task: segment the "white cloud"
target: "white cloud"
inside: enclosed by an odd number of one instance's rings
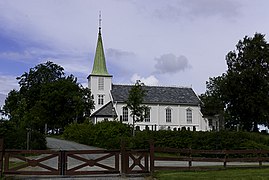
[[[72,73],[80,72],[81,73],[85,74],[89,74],[90,70],[90,60],[87,58],[89,58],[86,53],[80,52],[82,53],[76,52],[71,53],[66,52],[66,54],[62,53],[63,54],[56,54],[50,57],[44,58],[41,62],[51,61],[64,67],[65,71]]]
[[[160,19],[172,21],[176,21],[180,19],[182,20],[183,19],[187,17],[189,19],[196,20],[197,18],[201,18],[220,17],[226,19],[233,19],[238,17],[240,13],[240,7],[242,7],[242,4],[235,0],[224,0],[220,1],[212,0],[173,0],[168,2],[162,3],[154,3],[155,10],[153,11],[153,15],[158,18]]]
[[[30,59],[33,59],[33,55],[29,52],[28,51],[25,51],[21,52],[0,52],[0,59],[6,59],[16,61],[24,61],[24,62]]]
[[[111,58],[120,59],[128,57],[135,57],[135,53],[131,52],[129,52],[117,49],[112,48],[108,48],[107,50],[106,48],[106,55]]]
[[[3,94],[8,94],[11,90],[15,89],[19,89],[19,86],[15,76],[5,75],[0,75],[0,85],[1,83],[0,89],[0,93]]]
[[[156,72],[157,73],[163,74],[167,73],[171,73],[171,74],[179,72],[191,67],[189,64],[188,60],[185,56],[181,55],[182,56],[176,57],[174,54],[170,53],[168,54],[164,54],[159,57],[154,59],[158,62],[155,64]]]
[[[91,72],[96,45],[98,29],[98,12],[102,10],[102,34],[106,55],[108,72],[113,75],[113,82],[120,83],[130,83],[130,77],[136,73],[142,75],[146,80],[148,75],[157,72],[156,76],[161,84],[182,84],[182,78],[186,79],[186,84],[192,84],[203,89],[208,78],[222,73],[226,69],[225,54],[232,49],[237,41],[246,35],[251,35],[255,32],[269,32],[268,25],[263,21],[268,17],[269,11],[266,9],[269,1],[263,0],[256,2],[248,0],[242,2],[238,0],[171,0],[167,1],[159,0],[145,0],[141,1],[133,0],[97,0],[56,0],[0,0],[0,66],[3,70],[3,74],[9,73],[5,69],[12,69],[11,73],[22,74],[31,65],[36,65],[49,59],[65,68],[67,73],[71,72],[85,84],[87,75]],[[160,52],[170,52],[174,54],[174,61],[162,60]],[[11,68],[17,62],[26,64],[16,68]],[[179,52],[185,55],[188,59],[179,56]],[[192,69],[185,70],[191,66],[189,60],[191,60]],[[184,71],[180,76],[176,73]],[[237,23],[229,22],[235,19]],[[209,71],[208,66],[212,67]],[[154,57],[157,57],[155,62]]]
[[[5,100],[7,96],[5,94],[1,94],[0,92],[0,106],[1,108],[4,104]],[[0,116],[1,118],[1,113]]]
[[[141,77],[141,76],[137,74],[133,74],[132,78],[131,76],[131,81],[132,83],[136,83],[137,80],[139,80],[146,85],[151,85],[155,86],[153,85],[158,85],[159,83],[158,79],[153,75],[151,75],[147,77]]]
[[[105,54],[106,52],[106,59],[108,71],[115,77],[115,81],[116,79],[120,82],[128,80],[128,78],[139,68],[136,66],[139,66],[138,59],[139,59],[134,52],[122,50],[121,49],[109,48],[107,48]]]
[[[183,0],[182,3],[183,6],[188,9],[189,16],[190,15],[197,17],[204,17],[219,16],[225,18],[232,18],[237,17],[240,13],[239,14],[239,9],[242,5],[239,1],[233,0],[223,0],[219,1],[213,0],[198,0],[200,1],[194,0]]]
[[[43,1],[27,0],[27,2],[18,0],[10,1],[3,0],[1,4],[2,8],[1,7],[0,17],[1,21],[5,26],[1,27],[8,31],[13,30],[9,32],[13,34],[18,34],[17,38],[23,39],[25,36],[35,42],[45,42],[53,46],[55,45],[63,47],[70,47],[78,48],[78,44],[84,46],[87,42],[84,37],[87,37],[87,27],[90,23],[86,23],[86,15],[90,13],[88,12],[95,13],[88,10],[87,8],[91,7],[92,2],[77,3],[69,0],[60,1],[49,0]],[[79,27],[70,22],[76,22]],[[86,43],[82,44],[81,43],[83,39]]]

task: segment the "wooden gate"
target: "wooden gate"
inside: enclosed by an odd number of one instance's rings
[[[122,155],[122,157],[124,156],[123,164],[124,162],[123,168],[123,172],[126,174],[136,174],[149,173],[149,154],[148,150],[129,150],[125,152],[125,155]]]
[[[119,154],[120,154],[119,150],[80,150],[78,151],[65,151],[64,154],[64,163],[63,161],[64,167],[64,175],[79,175],[98,174],[111,174],[120,173],[119,166]]]
[[[149,151],[148,149],[136,150],[127,150],[125,146],[125,142],[123,141],[122,141],[121,146],[121,161],[122,173],[125,174],[136,174],[149,173]]]
[[[7,174],[26,175],[60,175],[62,171],[62,167],[61,164],[62,160],[61,151],[57,152],[48,150],[6,150],[4,156],[4,174],[9,175]]]
[[[147,173],[149,172],[149,150],[127,150],[123,142],[120,150],[74,150],[62,151],[40,150],[5,150],[5,153],[3,147],[0,155],[4,155],[4,168],[3,172],[1,166],[1,172],[5,175],[82,175],[105,174],[120,174],[120,173],[128,175],[128,174]],[[2,164],[3,158],[0,157],[0,165]],[[1,149],[1,138],[0,140],[0,151]]]
[[[4,169],[3,174],[8,175],[78,175],[101,174],[111,174],[120,173],[119,166],[119,158],[120,150],[90,150],[68,151],[61,151],[39,150],[6,150],[4,157]]]

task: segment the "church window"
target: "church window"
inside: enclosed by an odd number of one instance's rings
[[[171,122],[172,117],[172,113],[171,108],[167,108],[166,111],[166,122]]]
[[[98,80],[98,90],[104,90],[104,77],[99,77]]]
[[[98,105],[103,105],[104,103],[104,95],[98,95]]]
[[[123,107],[122,112],[123,110],[123,116],[122,121],[128,121],[128,108],[127,107]]]
[[[211,126],[213,125],[212,119],[208,119],[208,125]]]
[[[145,111],[145,122],[150,122],[150,108],[146,108]]]
[[[192,111],[189,107],[186,111],[186,116],[187,122],[188,124],[192,123]]]

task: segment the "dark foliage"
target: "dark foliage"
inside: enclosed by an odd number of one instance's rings
[[[14,123],[10,121],[1,121],[0,124],[0,138],[4,138],[4,142],[6,150],[7,149],[26,149],[27,133],[26,129],[16,127],[15,123]],[[31,133],[30,144],[29,142],[30,149],[46,149],[46,143],[45,136],[42,134],[36,131],[32,131]]]
[[[108,149],[119,149],[121,140],[125,140],[128,148],[139,149],[149,148],[149,141],[154,139],[155,146],[177,148],[181,148],[204,149],[211,150],[215,149],[219,150],[226,149],[269,149],[269,136],[266,134],[259,133],[224,131],[219,132],[183,131],[137,131],[135,137],[131,137],[131,129],[128,125],[113,121],[104,121],[94,125],[90,123],[78,124],[74,124],[70,125],[65,129],[64,134],[65,138],[85,144],[96,146]]]
[[[225,111],[224,115],[226,118],[226,127],[232,128],[235,126],[240,125],[241,129],[248,131],[258,131],[258,124],[268,125],[269,109],[269,95],[268,97],[269,89],[269,44],[265,41],[265,35],[257,33],[252,37],[245,37],[237,43],[235,50],[229,52],[226,57],[228,68],[227,72],[221,76],[209,79],[207,83],[207,89],[206,93],[200,96],[202,101],[205,103],[202,109],[204,113],[211,114],[223,114],[222,111]]]
[[[129,92],[129,95],[126,104],[127,104],[127,108],[130,109],[132,118],[132,126],[133,136],[135,136],[135,123],[143,121],[146,114],[145,114],[147,106],[143,105],[142,105],[146,91],[142,88],[142,85],[139,80],[138,80]]]
[[[44,133],[45,123],[49,129],[63,129],[64,126],[72,122],[83,122],[90,115],[90,111],[94,106],[90,90],[81,86],[73,75],[66,76],[62,67],[49,61],[43,64],[40,64],[26,72],[18,78],[20,87],[18,91],[14,90],[10,91],[4,105],[3,110],[4,113],[9,116],[10,120],[16,124],[16,127],[24,129],[29,128],[33,131],[37,131]]]
[[[108,149],[118,149],[121,141],[122,136],[123,137],[130,137],[131,135],[131,127],[125,124],[115,121],[103,121],[93,125],[92,123],[86,122],[82,124],[79,124],[75,123],[70,125],[66,127],[63,134],[64,138],[75,141],[81,143]]]

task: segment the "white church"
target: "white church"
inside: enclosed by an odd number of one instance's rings
[[[136,123],[136,129],[145,130],[143,129],[156,130],[178,130],[183,128],[191,130],[202,131],[209,131],[207,119],[204,118],[200,110],[200,101],[192,88],[153,86],[143,86],[146,92],[144,99],[144,104],[148,106],[147,115],[143,122]],[[132,87],[132,85],[117,85],[112,83],[113,76],[109,74],[106,65],[101,33],[101,27],[99,27],[98,39],[92,72],[88,77],[88,86],[91,90],[95,104],[95,108],[90,117],[94,123],[105,120],[116,120],[125,123],[132,124],[132,118],[130,114],[130,110],[126,107],[126,101],[128,97],[129,91]]]

